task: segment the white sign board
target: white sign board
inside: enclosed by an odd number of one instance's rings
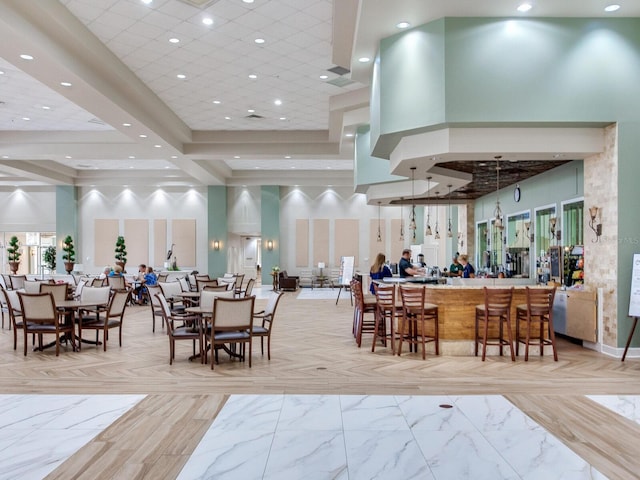
[[[354,268],[355,256],[348,256],[346,257],[341,257],[341,263],[338,284],[344,286],[349,286],[354,274]]]
[[[640,317],[640,254],[634,254],[633,258],[631,286],[629,306],[629,316],[636,317]]]

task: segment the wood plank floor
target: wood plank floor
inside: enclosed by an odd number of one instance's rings
[[[87,393],[144,393],[147,398],[51,474],[50,478],[175,478],[228,395],[238,393],[433,395],[502,394],[537,421],[610,478],[637,478],[640,467],[639,427],[584,397],[588,394],[640,394],[640,360],[620,361],[563,341],[559,345],[559,361],[555,363],[550,355],[532,356],[526,364],[520,357],[514,364],[506,357],[489,357],[485,363],[475,357],[439,356],[429,355],[424,362],[419,355],[392,356],[383,346],[370,353],[371,339],[366,338],[361,349],[357,348],[351,334],[352,308],[344,297],[336,307],[335,300],[297,300],[295,293],[287,293],[280,303],[274,329],[271,361],[261,356],[259,342],[254,343],[253,368],[222,355],[214,370],[186,359],[192,352],[190,342],[178,342],[175,364],[168,364],[169,341],[157,324],[156,333],[151,333],[151,314],[148,307],[129,307],[125,318],[123,348],[119,347],[114,330],[106,353],[100,348],[86,347],[79,353],[64,350],[57,359],[54,351],[22,353],[22,336],[18,340],[18,351],[13,351],[13,332],[5,329],[0,333],[0,392],[5,393]],[[257,306],[265,305],[266,300],[257,300]]]

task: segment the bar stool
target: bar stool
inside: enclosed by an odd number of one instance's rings
[[[354,296],[354,316],[353,333],[356,338],[356,341],[359,348],[361,347],[362,337],[362,333],[373,333],[375,328],[376,320],[376,306],[375,297],[369,296],[373,298],[365,300],[361,282],[354,279],[349,283]],[[367,320],[364,318],[366,313],[373,313],[373,319]]]
[[[418,343],[422,345],[422,358],[426,360],[426,343],[431,342],[435,342],[435,354],[439,355],[438,311],[438,306],[430,303],[425,303],[425,287],[410,287],[400,286],[399,288],[402,301],[402,320],[399,333],[400,338],[398,351],[398,355],[401,355],[403,341],[408,341],[411,352],[414,345],[417,352]],[[433,335],[427,335],[426,330],[428,321],[433,321]]]
[[[544,345],[551,345],[553,351],[554,361],[558,361],[553,323],[553,317],[552,310],[556,287],[548,288],[534,288],[526,287],[526,291],[527,305],[518,305],[516,309],[517,314],[516,325],[516,355],[519,351],[519,343],[525,343],[525,361],[528,361],[529,345],[538,345],[540,349],[540,355],[543,356]],[[539,334],[531,339],[531,327],[536,321],[539,325]],[[520,333],[520,328],[521,322],[525,322],[526,334],[523,338]],[[546,327],[548,338],[545,338],[545,324]]]
[[[375,345],[379,336],[383,342],[383,346],[387,346],[387,339],[391,342],[392,354],[395,355],[395,346],[396,318],[399,320],[402,316],[402,304],[397,302],[395,285],[376,284],[374,288],[377,302],[376,318],[372,348],[372,352],[375,352]],[[387,331],[387,320],[389,323],[389,328]]]
[[[485,361],[487,345],[498,345],[500,356],[503,356],[503,347],[508,345],[510,349],[512,362],[515,358],[511,325],[511,307],[513,292],[514,288],[504,289],[491,288],[484,287],[484,304],[476,305],[475,310],[475,356],[478,356],[478,347],[480,343],[483,345],[482,354],[482,361]],[[489,338],[489,324],[494,318],[498,323],[498,338]],[[507,335],[508,340],[504,338],[504,326],[506,323]],[[482,335],[480,335],[480,322],[483,322]]]

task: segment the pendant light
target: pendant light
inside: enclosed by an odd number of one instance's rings
[[[440,238],[439,229],[439,222],[438,224],[439,216],[439,206],[440,205],[436,204],[436,217],[435,230],[435,234],[434,238],[437,240],[441,239]],[[436,196],[436,198],[439,194],[439,192],[435,192]]]
[[[453,234],[452,233],[451,209],[451,189],[452,185],[450,183],[448,186],[449,193],[448,191],[448,229],[447,234],[448,238],[452,238]]]
[[[503,157],[499,155],[494,157],[496,161],[496,176],[497,180],[496,185],[497,185],[496,190],[496,206],[494,211],[494,215],[495,219],[494,222],[494,226],[500,230],[504,230],[503,215],[500,206],[499,195],[499,191],[500,187],[499,180],[500,168],[499,161]]]
[[[416,167],[411,167],[411,186],[412,204],[410,216],[410,220],[408,228],[412,231],[412,238],[415,243],[416,237],[416,231],[417,227],[415,219],[416,218],[415,209],[415,205],[414,182],[414,178]]]
[[[400,209],[401,207],[400,214],[400,236],[399,240],[404,242],[404,226],[403,221],[403,199],[401,196],[400,201]]]
[[[377,238],[377,242],[382,242],[381,233],[381,221],[380,217],[381,203],[382,202],[378,201],[378,219]]]
[[[432,234],[432,230],[430,224],[430,206],[429,202],[430,190],[430,181],[433,177],[429,176],[427,178],[427,218],[425,230],[425,235],[427,236],[431,236]]]

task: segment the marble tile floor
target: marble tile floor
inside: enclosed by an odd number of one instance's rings
[[[145,395],[0,395],[0,472],[0,479],[17,479],[26,480],[43,478],[69,457],[140,401]]]
[[[603,475],[500,395],[452,396],[269,395],[231,395],[180,473],[179,479],[362,479],[605,479]],[[141,400],[144,395],[0,395],[0,479],[39,479],[44,477]],[[593,395],[588,398],[640,424],[640,396]]]

